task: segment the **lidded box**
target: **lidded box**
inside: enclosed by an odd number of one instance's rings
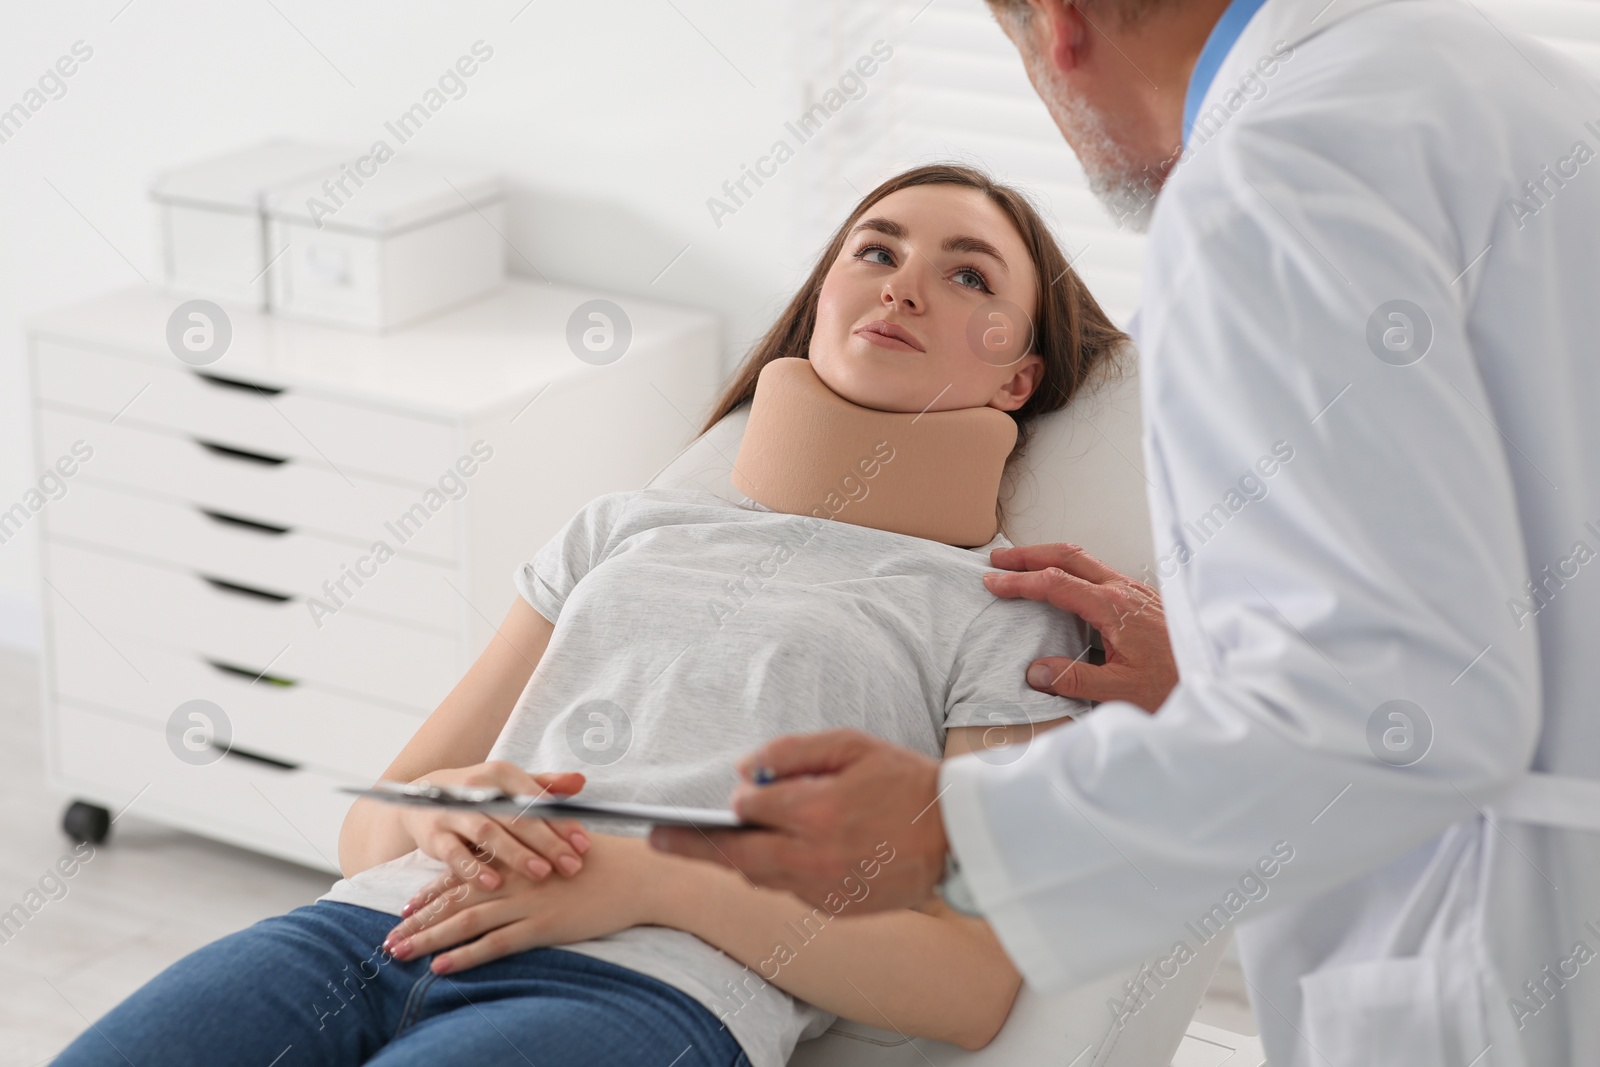
[[[270,272],[269,304],[275,313],[375,331],[398,327],[474,298],[500,285],[505,276],[505,210],[503,182],[496,173],[387,152],[353,157],[310,177],[278,185],[266,195],[267,246],[281,252]]]
[[[266,307],[268,290],[267,272],[270,261],[265,230],[264,199],[271,188],[323,172],[351,155],[350,150],[336,146],[277,138],[248,148],[165,171],[154,180],[149,192],[158,209],[165,285],[261,310]]]

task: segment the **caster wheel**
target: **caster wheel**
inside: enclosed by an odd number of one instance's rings
[[[66,808],[63,818],[62,826],[67,835],[77,842],[86,842],[96,845],[101,844],[107,837],[110,827],[110,812],[105,808],[82,801],[75,801]]]

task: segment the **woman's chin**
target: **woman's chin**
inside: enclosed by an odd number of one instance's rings
[[[813,367],[818,377],[832,392],[860,407],[894,413],[921,412],[945,384],[926,389],[917,380],[918,374],[907,362],[907,357],[925,361],[925,353],[880,347],[852,336],[842,350],[819,358],[814,352],[811,357]]]
[[[905,389],[897,383],[890,385],[861,380],[863,376],[854,376],[848,381],[837,384],[826,382],[833,392],[857,406],[875,410],[897,412],[906,410],[904,397]]]

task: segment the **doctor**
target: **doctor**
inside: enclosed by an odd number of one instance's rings
[[[1265,1046],[1273,1065],[1454,1066],[1600,1064],[1600,352],[1600,91],[1564,58],[1453,0],[992,0],[997,15],[1096,191],[1119,217],[1150,230],[1140,317],[1145,453],[1161,598],[1058,545],[997,556],[996,595],[1048,599],[1097,625],[1110,651],[1107,666],[1049,664],[1059,692],[1107,701],[1080,721],[1038,735],[1014,761],[967,755],[936,764],[851,731],[775,740],[750,758],[734,804],[773,832],[655,832],[657,846],[736,865],[754,880],[820,901],[885,838],[899,853],[873,879],[876,906],[918,904],[936,889],[986,916],[1031,984],[1052,992],[1141,961],[1174,960],[1224,928],[1234,929]],[[1163,666],[1166,630],[1181,681]]]

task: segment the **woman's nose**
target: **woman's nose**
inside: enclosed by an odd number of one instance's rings
[[[881,295],[882,302],[888,307],[902,308],[911,312],[920,311],[922,302],[909,285],[905,283],[886,282]]]

